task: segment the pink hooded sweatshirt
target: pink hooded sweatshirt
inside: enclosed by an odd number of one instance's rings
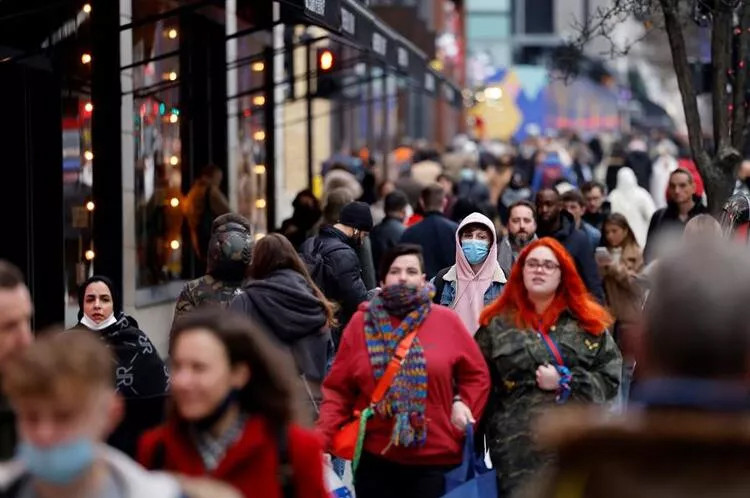
[[[483,215],[475,212],[466,217],[461,223],[456,234],[456,264],[447,272],[443,278],[447,283],[455,282],[455,297],[450,306],[460,317],[462,321],[473,335],[478,331],[480,314],[485,305],[484,298],[486,292],[494,282],[504,284],[507,280],[498,262],[497,255],[497,238],[494,225],[490,219]],[[463,252],[459,235],[464,227],[470,224],[480,224],[487,227],[491,233],[490,248],[488,254],[477,274],[473,271]]]

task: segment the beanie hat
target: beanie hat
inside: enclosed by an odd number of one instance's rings
[[[354,201],[343,207],[340,214],[339,223],[363,231],[368,232],[372,230],[373,226],[373,220],[370,208],[365,202]]]

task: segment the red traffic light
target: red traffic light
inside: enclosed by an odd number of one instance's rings
[[[319,69],[323,71],[328,71],[332,69],[334,65],[335,60],[334,55],[332,51],[327,49],[323,50],[319,53],[318,61]]]

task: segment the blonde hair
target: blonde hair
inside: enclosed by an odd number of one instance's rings
[[[114,360],[108,348],[99,338],[90,332],[81,330],[66,332],[55,330],[44,334],[22,352],[10,360],[3,371],[2,388],[9,398],[60,396],[62,388],[74,387],[86,391],[96,388],[114,388]]]
[[[683,239],[687,241],[697,241],[709,239],[715,237],[720,238],[722,234],[721,230],[721,226],[715,218],[708,214],[700,214],[689,220],[685,227],[683,235]]]

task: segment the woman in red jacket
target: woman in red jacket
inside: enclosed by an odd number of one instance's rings
[[[479,349],[459,317],[450,309],[431,303],[435,288],[425,281],[421,247],[413,245],[399,245],[390,250],[383,258],[380,271],[382,289],[369,304],[363,304],[346,327],[332,369],[323,386],[323,401],[318,425],[327,450],[336,431],[351,419],[354,410],[367,405],[399,342],[414,329],[418,332],[399,371],[382,401],[373,406],[375,415],[368,423],[362,454],[354,478],[357,498],[438,498],[444,494],[444,473],[461,462],[465,427],[480,417],[488,396],[490,380],[486,364]]]
[[[171,392],[173,404],[170,418],[166,424],[145,434],[140,441],[138,459],[147,468],[169,471],[190,476],[203,476],[226,482],[248,497],[281,498],[323,498],[327,496],[323,480],[323,462],[319,440],[315,434],[296,425],[295,387],[291,361],[245,318],[225,311],[209,310],[193,313],[177,323],[172,337]]]

